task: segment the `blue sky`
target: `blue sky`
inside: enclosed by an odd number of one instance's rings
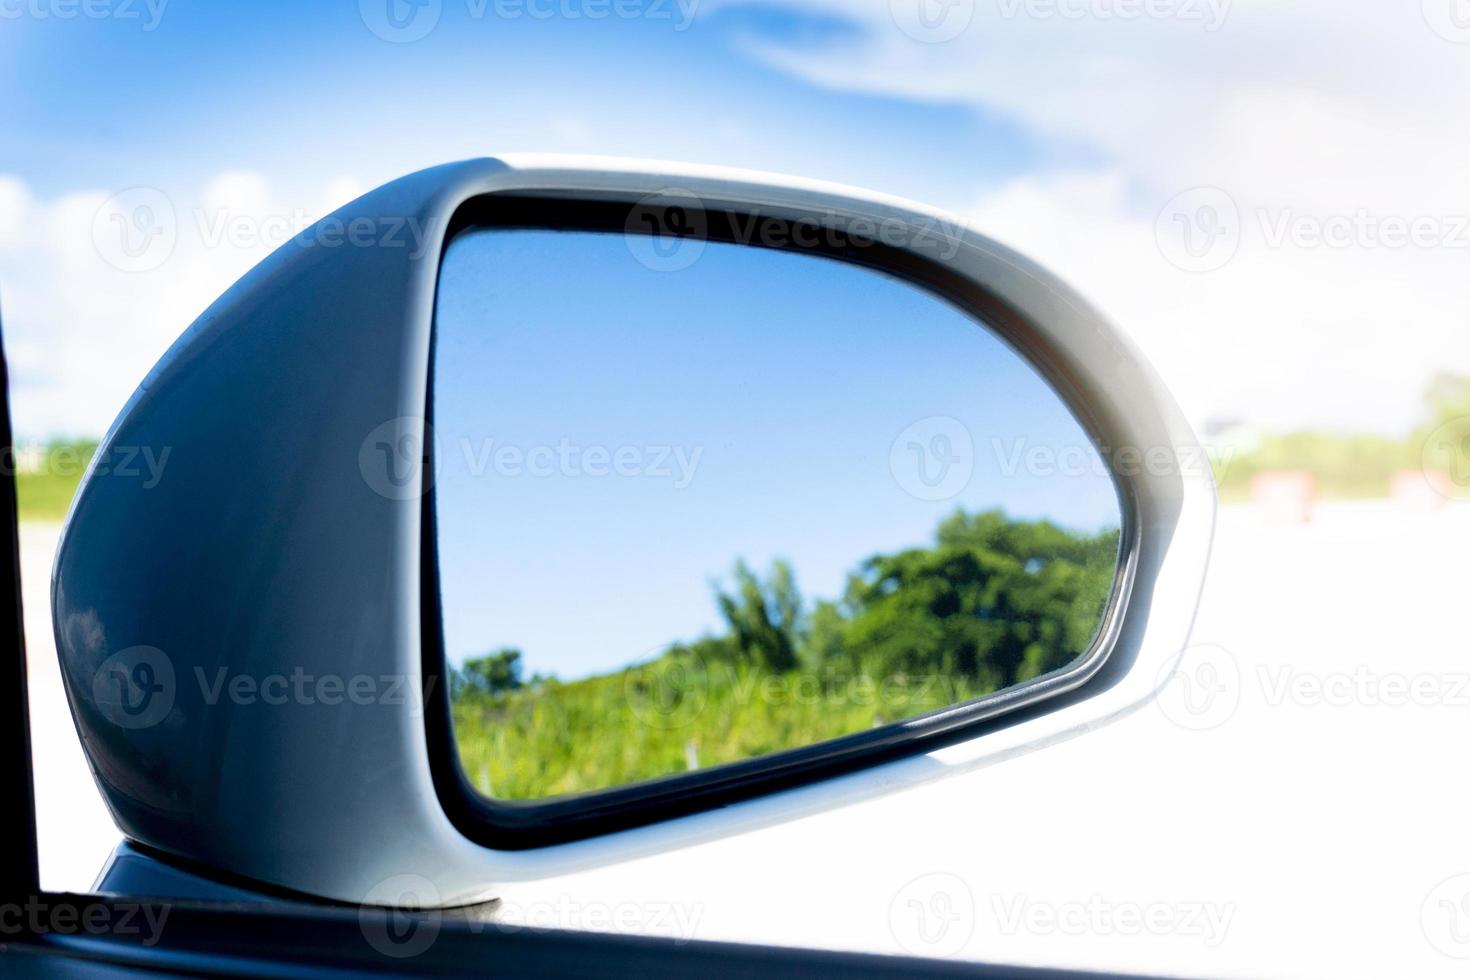
[[[854,184],[933,204],[1041,261],[1073,282],[1141,344],[1197,424],[1237,417],[1262,430],[1303,426],[1401,432],[1417,419],[1421,386],[1435,369],[1470,368],[1463,258],[1470,252],[1462,163],[1470,154],[1460,98],[1470,86],[1470,42],[1432,0],[1389,11],[1374,3],[1308,0],[1285,7],[1267,0],[1155,0],[1146,18],[1118,18],[1109,0],[954,0],[941,37],[914,28],[922,0],[647,0],[421,0],[331,0],[319,3],[204,4],[195,0],[3,0],[0,4],[0,282],[18,430],[26,437],[101,433],[156,358],[212,299],[271,250],[278,238],[221,242],[207,233],[220,219],[308,221],[374,185],[418,168],[470,156],[527,150],[622,155],[756,168]],[[94,240],[98,216],[136,187],[161,195],[178,230],[176,247],[147,268],[119,267]],[[1431,245],[1395,248],[1358,240],[1327,248],[1274,232],[1362,215],[1368,223],[1425,218],[1438,230]],[[1225,214],[1229,246],[1206,271],[1191,267],[1169,236],[1204,203]],[[423,38],[398,44],[373,32],[390,10],[438,17]],[[613,8],[636,16],[589,16]]]
[[[720,626],[709,583],[742,557],[763,574],[777,557],[790,561],[806,596],[837,598],[848,571],[870,554],[932,543],[933,528],[959,506],[973,512],[992,508],[1089,532],[1118,526],[1117,498],[1086,437],[1062,403],[1019,356],[959,310],[916,288],[866,270],[817,257],[710,243],[686,269],[650,269],[621,235],[488,230],[456,240],[444,262],[438,303],[434,408],[441,585],[448,652],[453,659],[507,645],[524,650],[528,669],[572,677],[629,663]],[[1064,473],[1015,463],[1037,446],[1070,456]],[[936,434],[950,440],[944,456],[964,455],[953,483],[943,483],[940,454],[929,449]],[[912,444],[918,445],[933,492],[923,489]],[[599,446],[610,457],[594,464],[580,457]],[[610,470],[609,458],[624,452],[622,474]]]
[[[355,3],[204,5],[173,0],[151,33],[134,21],[17,21],[4,24],[0,77],[9,93],[26,92],[0,115],[0,142],[17,150],[8,166],[43,193],[94,185],[203,183],[222,170],[255,169],[272,174],[285,189],[349,171],[372,183],[448,159],[521,150],[586,149],[588,138],[609,155],[666,156],[739,166],[791,168],[928,199],[963,199],[979,177],[998,179],[1036,166],[1051,151],[1012,122],[981,116],[967,107],[826,91],[799,83],[749,54],[753,41],[842,37],[842,19],[745,7],[717,11],[679,30],[679,19],[547,20],[473,15],[465,0],[444,4],[436,30],[413,44],[386,43],[365,26]]]

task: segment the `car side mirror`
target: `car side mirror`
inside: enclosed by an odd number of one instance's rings
[[[1213,488],[1197,444],[1172,399],[1130,343],[1072,291],[1029,261],[933,212],[821,185],[696,170],[624,168],[595,161],[471,161],[412,174],[360,198],[293,239],[227,292],[175,344],[122,411],[97,458],[133,445],[169,450],[168,472],[148,487],[90,472],[74,503],[57,560],[53,597],[58,649],[73,713],[102,792],[129,839],[228,876],[328,899],[359,903],[397,873],[432,882],[431,904],[459,904],[493,895],[503,882],[602,863],[668,845],[673,820],[681,842],[912,784],[1088,730],[1149,700],[1184,646],[1202,580],[1213,517]]]

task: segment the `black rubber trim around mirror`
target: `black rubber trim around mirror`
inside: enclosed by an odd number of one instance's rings
[[[464,774],[455,742],[442,634],[434,491],[424,494],[422,505],[421,647],[431,774],[442,806],[459,831],[480,845],[503,850],[522,850],[568,842],[693,814],[943,747],[1044,714],[1111,685],[1117,679],[1104,670],[1133,589],[1139,534],[1137,497],[1128,473],[1112,468],[1121,514],[1120,548],[1110,598],[1092,646],[1067,666],[1031,682],[894,724],[764,756],[577,795],[526,802],[497,801],[479,793]],[[979,321],[1026,360],[1058,394],[1097,446],[1108,445],[1105,421],[1086,385],[1065,369],[1021,313],[958,274],[911,251],[848,235],[828,224],[814,222],[799,251],[861,265],[926,289]],[[458,209],[447,229],[444,252],[457,233],[484,228],[586,231],[626,234],[632,206],[626,202],[498,193],[470,199]],[[682,225],[710,241],[780,249],[769,242],[794,241],[790,220],[765,217],[756,212],[708,209],[686,215]],[[1077,675],[1085,667],[1093,673],[1075,688],[1038,695],[1040,683]],[[425,421],[432,428],[435,325],[431,335]],[[432,440],[425,440],[424,472],[433,472]],[[763,234],[763,222],[782,221],[784,234]]]

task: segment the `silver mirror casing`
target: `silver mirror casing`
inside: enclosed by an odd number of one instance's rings
[[[144,845],[237,878],[336,901],[393,903],[383,884],[411,875],[419,905],[456,905],[492,897],[512,881],[546,877],[731,833],[952,774],[1087,731],[1148,703],[1187,641],[1208,555],[1215,500],[1207,469],[1176,464],[1202,455],[1176,404],[1133,346],[1072,290],[1014,252],[901,202],[813,183],[653,164],[530,159],[468,161],[412,174],[359,198],[278,250],[213,304],[172,347],[121,412],[97,458],[131,447],[169,450],[168,468],[156,487],[89,473],[68,517],[52,585],[57,646],[73,714],[101,791],[124,835]],[[451,811],[426,719],[443,692],[424,690],[424,635],[422,466],[384,476],[382,445],[422,446],[435,287],[446,231],[465,202],[500,195],[617,203],[628,206],[684,194],[707,208],[845,226],[920,228],[951,246],[917,255],[1009,315],[986,319],[1046,373],[1112,460],[1166,450],[1174,465],[1133,465],[1125,476],[1124,590],[1094,657],[1041,700],[1034,689],[994,711],[1003,724],[947,748],[667,822],[544,847],[499,850]]]

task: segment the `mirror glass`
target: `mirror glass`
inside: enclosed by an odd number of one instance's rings
[[[929,291],[873,270],[812,253],[704,242],[695,262],[661,262],[660,242],[622,233],[485,228],[460,233],[446,250],[437,301],[433,391],[434,485],[443,630],[460,764],[469,780],[492,799],[519,801],[587,792],[727,764],[887,725],[1028,682],[1068,666],[1089,648],[1105,613],[1118,559],[1120,509],[1111,474],[1063,402],[1031,366],[980,322]]]

